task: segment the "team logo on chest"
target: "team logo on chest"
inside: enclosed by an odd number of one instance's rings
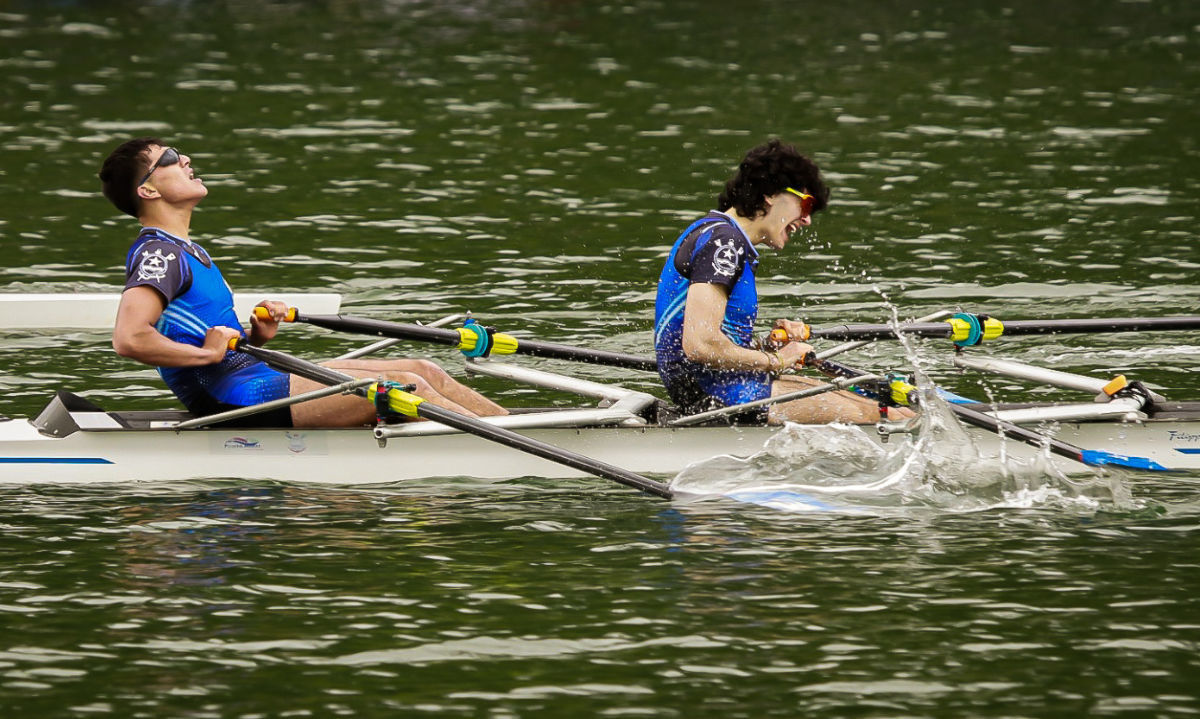
[[[713,239],[717,248],[713,255],[712,264],[713,270],[716,274],[733,277],[739,265],[739,259],[744,253],[744,248],[740,247],[736,239]]]
[[[159,282],[166,277],[169,263],[177,258],[173,252],[163,256],[161,248],[156,248],[153,252],[147,251],[142,251],[142,258],[138,266],[138,280],[142,281],[149,280]]]

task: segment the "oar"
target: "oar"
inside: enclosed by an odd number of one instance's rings
[[[720,417],[741,413],[749,410],[811,397],[837,390],[843,390],[854,384],[854,379],[838,377],[829,383],[790,392],[766,398],[683,416],[666,423],[673,427],[690,426]],[[880,380],[885,379],[877,375],[866,375],[856,379],[861,382]]]
[[[1047,446],[1051,452],[1090,466],[1117,466],[1131,469],[1168,471],[1164,467],[1147,458],[1115,454],[1098,450],[1084,449],[959,404],[947,404],[951,411],[963,422],[997,433],[1009,436],[1036,447]],[[830,376],[848,378],[868,376],[866,372],[827,360],[821,360],[811,357],[805,360],[807,364]],[[893,380],[888,389],[891,399],[901,399],[906,404],[919,405],[919,397],[913,386]]]
[[[363,347],[348,352],[333,358],[337,360],[350,359],[356,359],[382,350],[393,346],[401,342],[401,339],[393,338],[385,338]],[[422,326],[437,328],[465,318],[463,314],[452,314],[439,319]]]
[[[673,498],[673,492],[666,484],[580,454],[560,448],[488,423],[432,404],[409,392],[377,383],[365,388],[358,388],[351,391],[374,402],[378,392],[385,391],[388,409],[406,416],[425,418],[502,445],[539,457],[667,499]],[[250,355],[281,371],[292,373],[319,383],[333,385],[355,380],[347,374],[281,352],[252,345],[244,340],[231,340],[230,348]]]
[[[284,321],[306,323],[332,330],[383,337],[421,341],[450,346],[462,351],[469,356],[486,356],[490,354],[523,354],[540,357],[578,361],[595,364],[647,371],[657,371],[657,364],[654,358],[518,338],[504,333],[499,333],[472,322],[457,330],[443,329],[427,326],[392,322],[346,315],[303,315],[294,307],[289,309]],[[256,315],[266,319],[268,310],[256,307]]]
[[[943,322],[917,323],[895,326],[884,324],[853,324],[811,330],[810,338],[845,341],[852,340],[872,340],[894,338],[900,333],[913,336],[951,339],[960,344],[976,344],[980,341],[993,339],[1002,335],[1014,336],[1019,335],[1110,333],[1144,331],[1171,331],[1200,329],[1200,316],[1186,316],[1143,318],[1028,320],[1001,321],[987,316],[961,313]]]
[[[870,344],[874,340],[860,340],[858,341],[849,341],[831,348],[820,351],[815,354],[818,359],[827,359],[842,353],[863,347]],[[949,310],[940,310],[911,321],[907,324],[933,322],[944,318],[954,314],[954,312]]]
[[[961,405],[952,403],[947,405],[958,418],[968,424],[1015,438],[1036,447],[1047,446],[1051,452],[1090,466],[1116,466],[1141,470],[1167,470],[1160,465],[1146,458],[1119,455],[1098,450],[1084,449]],[[825,359],[819,359],[811,353],[804,358],[803,364],[817,369],[828,376],[842,378],[865,378],[869,373]],[[884,400],[902,404],[919,405],[919,396],[915,388],[902,381],[894,380],[889,383]],[[776,329],[772,334],[774,341],[787,341],[788,337],[786,330]],[[875,398],[880,399],[881,392]]]

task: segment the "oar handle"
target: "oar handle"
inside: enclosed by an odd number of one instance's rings
[[[253,311],[255,317],[261,320],[271,320],[272,316],[268,308],[260,306],[256,306]],[[285,322],[296,322],[299,314],[297,308],[293,307],[289,307],[282,321]]]
[[[769,347],[778,348],[791,341],[797,341],[804,342],[809,340],[812,336],[812,328],[805,323],[798,323],[802,329],[801,330],[799,336],[792,337],[787,330],[781,327],[774,328],[767,336],[766,343]]]
[[[764,344],[769,349],[774,350],[778,350],[792,340],[787,330],[783,328],[775,328],[769,334]],[[799,361],[798,366],[803,367],[816,366],[818,362],[815,352],[807,352]],[[808,325],[804,325],[806,335],[808,331]],[[802,338],[795,341],[804,341]]]

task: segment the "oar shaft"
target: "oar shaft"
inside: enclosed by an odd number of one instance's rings
[[[1051,452],[1087,464],[1083,457],[1083,450],[1077,447],[1006,421],[1000,420],[985,413],[957,404],[947,404],[959,419],[968,424],[995,432],[999,432],[1035,446],[1046,444]]]
[[[985,413],[957,404],[947,404],[950,410],[963,422],[977,427],[1009,436],[1036,447],[1046,445],[1051,452],[1087,465],[1112,464],[1121,465],[1124,458],[1100,452],[1087,452],[1081,448],[991,416]],[[831,376],[852,378],[867,376],[866,372],[827,360],[816,360],[810,364],[820,371]]]
[[[333,330],[400,339],[422,341],[456,347],[460,344],[461,336],[457,331],[412,324],[399,323],[345,315],[307,315],[295,312],[295,321],[303,322]],[[569,360],[595,364],[648,371],[657,371],[657,364],[654,358],[601,350],[588,349],[527,339],[517,339],[516,353],[547,358]]]
[[[578,361],[587,363],[653,372],[657,372],[657,361],[653,358],[602,350],[586,349],[539,341],[521,339],[518,346],[518,353],[548,358]]]
[[[1004,334],[1017,335],[1068,333],[1091,333],[1147,331],[1170,331],[1200,329],[1200,316],[1182,316],[1178,317],[1087,319],[1035,320],[1004,321]]]
[[[244,340],[238,340],[232,348],[250,355],[279,370],[291,373],[322,384],[331,385],[354,381],[356,378],[345,373],[274,350],[250,344]],[[366,389],[359,388],[353,392],[365,397]]]
[[[389,322],[346,315],[308,315],[296,312],[294,321],[306,323],[332,330],[399,339],[415,340],[457,347],[461,339],[458,332],[451,330],[418,325]]]
[[[424,401],[416,409],[420,416],[520,450],[530,454],[658,496],[669,499],[674,495],[666,484],[608,464],[484,422],[472,421],[466,424],[462,421],[472,419]]]
[[[1012,336],[1016,335],[1110,333],[1140,331],[1170,331],[1200,329],[1200,316],[1182,316],[1177,317],[1085,319],[1035,320],[1021,320],[1003,321],[1003,335]],[[845,341],[895,338],[899,332],[908,335],[937,338],[951,338],[955,330],[949,323],[941,322],[913,323],[896,327],[885,324],[866,324],[844,325],[812,330],[811,338]]]
[[[849,382],[839,377],[831,383],[786,393],[771,397],[684,416],[669,422],[670,426],[678,427],[695,425],[719,417],[733,415],[753,409],[810,397],[829,392],[844,389]],[[876,375],[867,375],[860,377],[862,381],[882,379]]]
[[[827,359],[842,353],[863,347],[871,343],[871,340],[859,340],[857,341],[849,341],[831,348],[820,351],[815,354],[818,359]],[[950,316],[955,313],[947,309],[938,311],[913,320],[910,324],[915,323],[930,323]]]
[[[416,404],[416,415],[524,452],[664,498],[671,499],[674,494],[668,485],[606,463],[549,444],[423,401]],[[355,380],[350,375],[276,351],[250,344],[244,341],[237,341],[233,347],[258,359],[277,369],[295,374],[320,383],[333,385]],[[368,395],[367,389],[359,387],[351,391],[362,396]]]

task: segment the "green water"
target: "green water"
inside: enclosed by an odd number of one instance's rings
[[[829,212],[759,269],[763,320],[797,316],[818,325],[916,316],[953,306],[1009,318],[1195,314],[1198,301],[1200,6],[1189,2],[943,3],[804,5],[782,3],[498,1],[487,2],[0,2],[0,293],[115,289],[135,226],[102,199],[94,173],[110,148],[132,135],[156,134],[187,153],[211,190],[192,226],[235,288],[342,292],[345,310],[382,318],[429,320],[463,310],[527,336],[647,354],[658,268],[677,232],[706,209],[744,150],[773,135],[795,142],[819,161],[834,192]],[[1192,716],[1198,709],[1196,476],[1120,475],[1071,483],[1048,480],[1013,495],[966,466],[857,516],[784,513],[723,501],[671,505],[590,481],[483,484],[454,479],[360,491],[226,480],[201,484],[84,489],[28,485],[0,489],[0,705],[6,716],[712,716],[929,717]],[[0,413],[31,415],[61,386],[112,407],[151,408],[173,401],[154,373],[115,356],[103,331],[0,332]],[[1123,371],[1175,399],[1197,399],[1200,344],[1192,334],[1006,339],[990,353],[1100,376]],[[926,365],[933,379],[957,391],[1029,399],[1062,395],[1006,379],[981,382],[946,369],[947,348],[928,343],[912,359],[883,343],[846,358],[874,370]],[[356,339],[288,326],[277,347],[321,359],[361,345]],[[657,392],[653,376],[543,361],[533,364]],[[570,401],[484,379],[475,385],[513,405]],[[407,346],[458,371],[453,353]]]

